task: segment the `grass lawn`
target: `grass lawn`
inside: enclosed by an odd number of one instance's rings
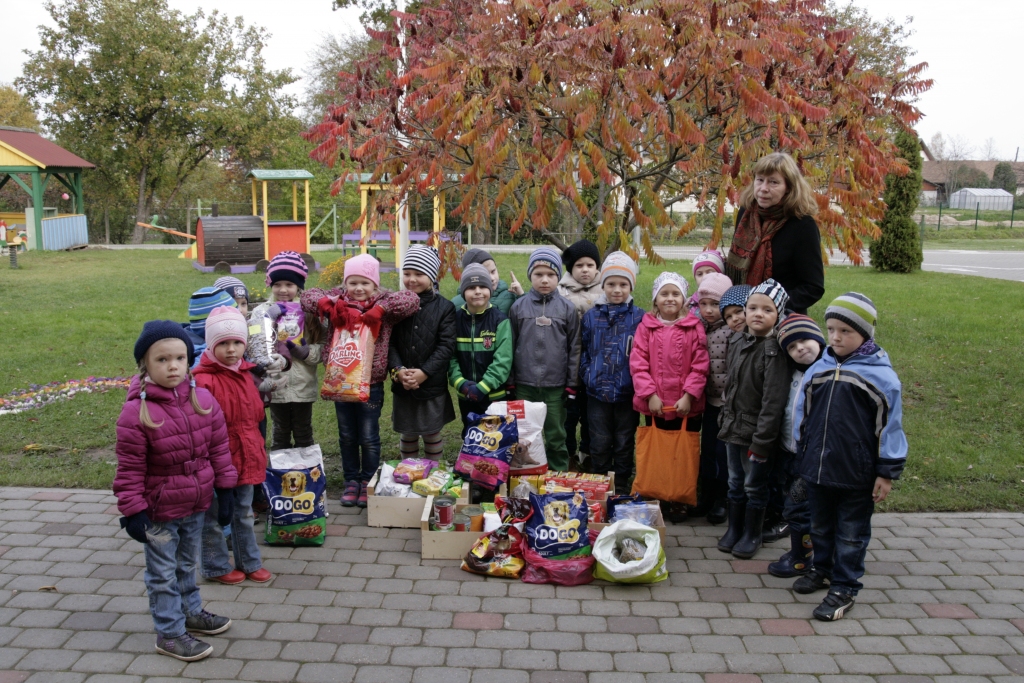
[[[881,274],[869,269],[829,267],[825,300],[811,312],[822,323],[825,303],[844,291],[855,290],[871,295],[880,311],[878,342],[889,351],[904,386],[905,425],[911,449],[908,467],[885,508],[900,510],[1022,509],[1024,465],[1020,458],[1024,428],[1024,350],[1024,286],[1013,282],[926,272],[905,276]],[[32,253],[20,256],[17,272],[0,266],[0,319],[4,320],[6,347],[0,358],[0,395],[33,384],[83,377],[129,375],[133,372],[132,347],[143,322],[155,318],[185,319],[189,293],[214,281],[171,252],[88,250],[70,253]],[[104,394],[85,394],[26,413],[0,416],[0,485],[110,487],[114,469],[114,427],[125,393],[117,390]],[[314,430],[327,456],[331,488],[340,488],[337,431],[331,404],[318,401],[314,411]],[[651,281],[663,269],[690,274],[689,262],[678,261],[659,266],[642,265],[637,292],[638,305],[649,309]],[[526,254],[498,255],[497,260],[504,279],[512,269],[525,282]],[[397,436],[390,430],[390,396],[381,422],[386,457],[397,454]],[[459,421],[444,429],[446,456],[458,453]],[[442,293],[453,296],[456,284],[449,278],[442,282]],[[242,275],[248,286],[261,286],[262,275]],[[336,255],[319,251],[317,257],[324,266]],[[395,274],[384,275],[384,286],[396,284]]]

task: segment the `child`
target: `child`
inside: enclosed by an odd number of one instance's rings
[[[491,254],[480,248],[471,248],[465,252],[462,258],[462,269],[466,268],[472,264],[482,265],[488,272],[492,283],[493,293],[489,303],[507,316],[512,305],[524,292],[522,287],[513,274],[513,280],[511,285],[500,279],[498,270]],[[460,310],[466,302],[462,295],[458,294],[451,300],[456,310]]]
[[[531,254],[527,271],[533,288],[513,305],[509,314],[514,342],[513,370],[518,399],[545,403],[547,407],[543,436],[549,468],[558,471],[567,470],[569,461],[566,446],[565,416],[567,395],[576,395],[580,353],[580,319],[575,307],[557,292],[557,284],[561,274],[561,255],[550,247],[540,247]]]
[[[734,334],[730,339],[728,354],[728,385],[719,420],[719,439],[726,442],[729,474],[729,493],[728,532],[719,540],[718,549],[741,559],[750,559],[761,546],[764,517],[768,499],[768,481],[785,410],[790,376],[786,356],[781,353],[774,331],[788,298],[784,288],[772,278],[752,289],[747,299],[745,310],[747,332]]]
[[[236,305],[231,295],[215,287],[202,287],[191,295],[188,308],[189,322],[180,324],[186,331],[195,350],[197,363],[199,357],[206,348],[205,333],[206,320],[211,311],[218,306],[232,306]]]
[[[460,297],[465,297],[466,303],[456,311],[456,351],[450,362],[448,373],[449,381],[459,394],[459,408],[463,424],[462,436],[464,437],[470,426],[469,413],[484,413],[492,401],[504,399],[512,367],[513,349],[511,325],[506,315],[490,302],[493,286],[491,276],[483,265],[471,262],[463,271],[459,286]]]
[[[863,577],[865,556],[871,536],[871,518],[875,504],[885,500],[891,489],[891,482],[902,474],[909,448],[902,426],[901,385],[886,352],[875,343],[876,308],[869,298],[857,292],[847,292],[828,305],[825,315],[829,348],[805,373],[795,407],[793,430],[800,459],[799,474],[808,483],[813,551],[813,570],[794,582],[794,591],[805,594],[831,586],[825,600],[812,612],[818,620],[839,620],[853,605]]]
[[[443,451],[441,428],[456,418],[448,389],[447,373],[456,345],[455,309],[451,302],[434,291],[441,265],[440,257],[434,248],[423,245],[410,246],[402,264],[402,277],[405,288],[419,296],[420,310],[394,327],[389,353],[393,394],[393,428],[401,437],[401,458],[415,458],[419,452],[419,438],[423,439],[425,458],[439,460]]]
[[[706,250],[700,254],[693,260],[692,265],[693,274],[697,289],[706,275],[713,273],[724,274],[724,259],[721,253],[717,250]],[[699,304],[697,291],[695,290],[693,295],[688,302],[689,311],[695,315],[699,314],[698,308]]]
[[[630,365],[635,393],[633,403],[635,409],[647,416],[647,424],[664,430],[696,432],[700,429],[709,362],[704,329],[697,318],[686,314],[687,282],[681,275],[665,271],[655,279],[652,291],[653,310],[643,316],[630,358]],[[670,511],[673,522],[685,521],[686,515],[684,508],[675,505]]]
[[[373,256],[367,254],[349,258],[344,265],[344,288],[327,291],[315,288],[305,291],[301,298],[304,311],[326,316],[331,325],[322,357],[330,359],[335,329],[347,326],[352,330],[357,321],[368,325],[376,338],[372,361],[369,398],[366,402],[334,402],[345,486],[340,503],[346,507],[367,507],[367,485],[374,475],[379,465],[381,446],[379,422],[384,402],[384,381],[387,375],[389,345],[394,325],[414,314],[420,307],[419,297],[411,291],[392,292],[380,288],[379,263]]]
[[[730,287],[722,296],[719,305],[721,316],[732,333],[742,333],[746,327],[745,307],[747,298],[752,289],[749,285],[742,284]]]
[[[113,488],[122,516],[121,525],[133,539],[144,544],[146,567],[144,577],[157,636],[156,651],[183,661],[195,661],[210,655],[213,647],[188,633],[218,634],[228,629],[232,620],[203,611],[196,573],[204,515],[213,500],[214,490],[229,492],[237,484],[237,475],[232,463],[224,414],[206,389],[196,389],[189,370],[195,358],[191,341],[180,324],[170,321],[147,321],[133,349],[140,373],[133,378],[117,426],[117,467]],[[233,519],[232,496],[218,498],[217,520],[225,526]]]
[[[566,270],[558,285],[558,292],[575,306],[581,319],[595,304],[601,296],[603,291],[599,277],[601,265],[600,253],[596,245],[588,240],[582,238],[562,251],[562,261]],[[592,448],[587,408],[588,396],[585,386],[581,386],[579,392],[567,396],[565,429],[567,450],[571,462],[579,462],[581,469],[607,473],[594,469],[589,459]],[[577,424],[580,430],[580,437],[577,442]]]
[[[216,280],[213,286],[228,293],[235,301],[240,312],[246,317],[248,316],[248,305],[249,301],[248,290],[245,284],[238,278],[231,276],[224,276]]]
[[[207,348],[202,355],[195,373],[197,385],[209,391],[223,411],[227,427],[232,462],[238,477],[234,488],[220,491],[217,495],[232,498],[234,514],[231,520],[231,539],[234,568],[229,562],[223,527],[212,508],[207,510],[202,535],[202,557],[201,574],[207,579],[230,585],[237,584],[247,579],[257,583],[267,583],[273,575],[263,567],[256,536],[253,530],[255,520],[252,508],[255,487],[264,483],[267,460],[264,437],[260,432],[260,423],[265,417],[263,402],[249,371],[256,366],[243,359],[248,332],[246,320],[239,310],[219,306],[211,312],[206,323]]]
[[[287,379],[286,385],[276,388],[271,397],[270,412],[273,425],[271,450],[313,446],[312,407],[318,396],[317,366],[321,361],[325,333],[317,317],[306,312],[299,345],[292,341],[287,344],[290,366],[283,374]],[[298,302],[305,285],[308,268],[298,253],[284,250],[272,258],[267,269],[266,282],[271,288],[271,297],[268,303],[255,308],[252,314],[258,319],[266,309],[272,312],[271,317],[275,318],[281,315],[281,307],[271,305],[277,302]],[[282,375],[273,373],[267,376],[273,381]]]
[[[702,417],[700,471],[700,496],[697,507],[690,510],[690,515],[696,517],[706,516],[709,523],[719,524],[725,521],[727,513],[728,467],[725,444],[717,438],[718,430],[718,418],[727,386],[727,359],[728,339],[734,333],[725,323],[720,310],[720,303],[724,294],[732,285],[728,277],[717,271],[703,275],[694,297],[697,301],[700,319],[706,335],[709,358],[709,372],[705,392],[706,404]]]
[[[599,473],[614,471],[616,482],[628,483],[633,475],[635,436],[640,416],[632,407],[634,390],[629,365],[629,361],[637,328],[645,312],[633,303],[632,294],[637,274],[637,265],[626,253],[617,251],[607,256],[600,274],[603,293],[597,304],[584,315],[582,322],[582,351],[580,365],[581,385],[589,395],[588,412],[592,448],[591,453],[593,471]]]
[[[791,578],[805,574],[810,570],[812,556],[806,482],[797,473],[796,443],[793,434],[794,410],[805,371],[820,357],[826,341],[816,322],[808,316],[793,313],[778,326],[778,343],[789,356],[792,376],[781,436],[782,441],[779,456],[774,464],[773,479],[778,482],[777,490],[781,492],[784,505],[782,516],[790,535],[791,549],[768,567],[769,573],[780,578]],[[770,499],[770,508],[774,501]],[[773,490],[772,499],[776,496]]]

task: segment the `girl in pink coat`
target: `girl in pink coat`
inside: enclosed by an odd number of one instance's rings
[[[213,498],[214,490],[227,493],[236,485],[237,475],[231,461],[226,423],[221,409],[208,391],[196,388],[189,371],[194,361],[194,349],[182,325],[169,321],[147,321],[133,351],[140,373],[133,379],[117,425],[117,468],[113,488],[122,515],[121,525],[132,538],[144,544],[146,565],[144,577],[157,636],[156,652],[185,661],[195,661],[212,654],[212,647],[189,633],[216,634],[227,630],[232,621],[203,610],[196,577],[204,515]],[[222,526],[231,521],[233,496],[218,495],[218,517]]]

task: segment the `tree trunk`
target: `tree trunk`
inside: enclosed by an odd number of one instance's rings
[[[105,242],[108,246],[110,243],[110,238],[109,215],[109,210],[106,205],[104,208],[104,220],[105,238]]]
[[[146,211],[147,206],[146,197],[146,189],[147,173],[148,167],[144,165],[141,170],[139,178],[137,208],[136,211],[136,224],[134,227],[132,241],[133,244],[142,244],[145,233],[145,229],[139,226],[138,223],[143,222],[147,222],[148,217]]]
[[[563,251],[567,249],[567,245],[557,236],[550,232],[545,229],[540,230],[542,236],[555,246],[560,250]]]

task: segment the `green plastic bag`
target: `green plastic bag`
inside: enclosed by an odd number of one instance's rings
[[[659,531],[631,520],[621,520],[604,528],[594,543],[592,553],[596,560],[594,571],[594,578],[620,583],[655,583],[667,579],[666,556],[662,546]],[[625,538],[632,538],[640,541],[647,547],[643,559],[622,563],[612,554],[618,543]]]

